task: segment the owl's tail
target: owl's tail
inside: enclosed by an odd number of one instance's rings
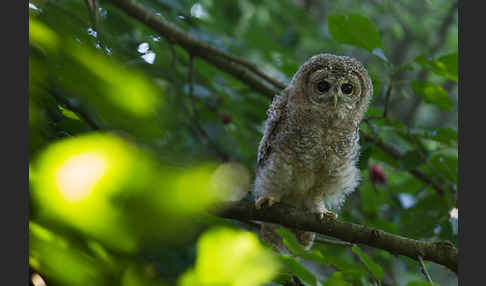
[[[260,231],[260,238],[270,244],[277,252],[281,252],[285,249],[281,237],[277,234],[275,230],[281,226],[277,224],[267,223],[262,223]],[[290,229],[295,235],[301,245],[303,245],[306,250],[308,250],[312,247],[315,237],[316,236],[314,232],[305,231],[294,229]]]

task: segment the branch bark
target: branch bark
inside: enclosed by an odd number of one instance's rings
[[[285,84],[277,81],[262,72],[252,63],[224,52],[206,43],[200,41],[181,29],[151,11],[135,1],[131,0],[112,0],[110,1],[129,15],[150,27],[171,42],[180,46],[186,50],[191,55],[200,57],[212,65],[240,80],[254,90],[269,98],[271,98],[285,88]],[[411,170],[410,173],[423,182],[432,186],[440,194],[444,193],[442,187],[433,181],[425,174],[418,170]],[[397,158],[403,155],[394,147],[373,138],[365,138],[369,141],[374,143],[388,153]]]
[[[458,249],[450,243],[444,242],[424,242],[385,232],[381,230],[348,222],[325,218],[320,221],[317,217],[282,204],[261,210],[257,210],[251,202],[239,201],[241,202],[224,203],[211,212],[217,216],[244,221],[256,220],[280,224],[285,226],[319,233],[337,238],[350,243],[359,243],[387,251],[394,254],[407,256],[415,260],[419,257],[445,266],[457,273],[458,269]],[[150,27],[166,38],[172,43],[179,45],[192,55],[199,57],[221,70],[240,80],[254,90],[270,98],[279,92],[285,85],[271,78],[262,72],[253,64],[243,59],[233,56],[195,38],[136,2],[132,0],[112,0],[110,1],[123,10],[129,15]],[[393,146],[370,136],[365,138],[396,158],[404,155]],[[409,171],[419,179],[431,185],[440,193],[444,192],[441,187],[429,179],[425,174],[418,170]]]
[[[406,256],[418,261],[419,256],[426,260],[434,262],[445,266],[453,271],[457,274],[458,268],[458,249],[449,242],[428,242],[416,240],[393,234],[374,228],[348,222],[326,218],[320,220],[314,215],[300,211],[290,206],[282,204],[278,204],[271,207],[257,210],[251,202],[243,201],[236,202],[226,202],[221,204],[215,209],[210,212],[216,216],[244,221],[254,220],[280,224],[284,226],[318,233],[337,238],[347,242],[364,244],[372,247],[385,250],[393,254]]]
[[[202,58],[212,65],[242,81],[256,91],[270,98],[284,89],[286,85],[270,77],[258,69],[256,65],[241,58],[232,55],[220,50],[209,44],[199,41],[193,36],[159,16],[135,1],[127,0],[112,0],[110,1],[124,11],[129,15],[155,30],[161,35],[170,41],[180,46],[192,55]]]

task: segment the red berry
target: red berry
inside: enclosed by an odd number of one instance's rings
[[[374,184],[378,183],[381,184],[385,184],[387,179],[386,180],[386,176],[382,169],[379,165],[374,165],[370,170],[369,172],[371,181]]]
[[[232,119],[231,115],[227,114],[224,114],[221,116],[221,120],[224,125],[231,123]]]

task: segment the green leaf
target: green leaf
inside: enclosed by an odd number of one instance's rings
[[[317,281],[316,277],[303,266],[293,258],[289,256],[285,255],[284,255],[280,257],[282,263],[287,269],[293,273],[299,278],[304,281],[312,285],[317,285]]]
[[[372,52],[376,49],[382,47],[382,43],[380,37],[377,27],[367,18],[359,14],[351,14],[347,15],[339,14],[330,14],[328,17],[329,30],[333,38],[337,41],[344,44],[349,44]],[[374,54],[381,54],[377,50]],[[382,58],[386,59],[381,51]],[[359,26],[359,30],[355,28]]]
[[[452,53],[439,57],[437,60],[439,64],[438,65],[442,66],[441,64],[445,65],[446,72],[445,70],[444,75],[452,79],[457,82],[458,80],[458,53]]]
[[[431,166],[450,180],[456,183],[458,182],[458,157],[456,156],[446,154],[442,153],[437,153],[432,155],[430,161]]]
[[[364,277],[369,278],[371,275],[368,270],[360,263],[356,263],[355,261],[349,262],[348,259],[352,257],[346,254],[343,258],[342,254],[347,252],[347,248],[343,248],[342,246],[336,246],[324,243],[320,243],[316,242],[313,249],[317,250],[321,253],[326,253],[323,256],[326,262],[335,269],[343,273],[344,277],[346,281],[350,281]]]
[[[315,250],[311,251],[306,250],[298,241],[294,233],[293,233],[287,229],[280,227],[275,231],[282,237],[283,243],[285,246],[292,254],[300,257],[307,260],[311,260],[322,264],[328,266],[329,264],[325,259],[321,253]]]
[[[458,134],[457,130],[452,128],[445,127],[443,128],[439,128],[436,133],[435,136],[432,136],[431,139],[435,140],[449,146],[453,145],[457,145],[458,135]]]
[[[329,279],[325,281],[324,286],[350,286],[353,284],[348,283],[344,278],[344,276],[342,272],[337,272],[334,272]]]
[[[281,227],[276,230],[276,231],[282,238],[284,244],[287,248],[292,254],[297,255],[305,253],[306,251],[303,246],[299,243],[296,237],[292,232],[287,229]]]
[[[438,106],[440,109],[449,111],[452,110],[452,102],[447,93],[441,86],[431,82],[421,81],[414,81],[411,83],[411,87],[414,93],[421,96],[425,102]]]
[[[419,128],[413,128],[409,130],[411,135],[422,137],[422,138],[435,141],[450,147],[457,147],[458,133],[456,129],[448,127],[444,127],[435,129]]]
[[[458,81],[458,53],[450,53],[452,54],[447,54],[435,59],[428,60],[425,55],[421,55],[415,59],[415,62],[424,68],[440,76],[442,76],[452,80],[456,82]]]
[[[289,273],[279,273],[272,281],[275,283],[283,285],[289,281],[291,281],[293,277],[294,276]]]
[[[80,119],[77,114],[70,110],[59,105],[58,106],[62,113],[65,117],[70,118],[76,120],[80,120]]]
[[[427,162],[426,157],[425,160],[419,150],[411,150],[413,151],[408,151],[404,156],[400,158],[399,163],[399,164],[403,170],[410,170],[414,169]]]
[[[362,262],[373,275],[376,279],[381,280],[383,277],[384,273],[380,265],[376,264],[371,258],[371,257],[364,253],[359,247],[355,245],[355,246],[352,247],[353,254],[354,253],[359,256],[359,257]]]

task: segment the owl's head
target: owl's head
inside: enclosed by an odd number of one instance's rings
[[[361,63],[351,57],[328,54],[320,54],[312,57],[300,67],[299,71],[294,76],[290,85],[297,90],[301,100],[321,110],[325,110],[326,114],[333,116],[334,115],[340,118],[345,118],[349,116],[361,118],[365,113],[372,95],[372,85],[371,80],[366,70]]]

